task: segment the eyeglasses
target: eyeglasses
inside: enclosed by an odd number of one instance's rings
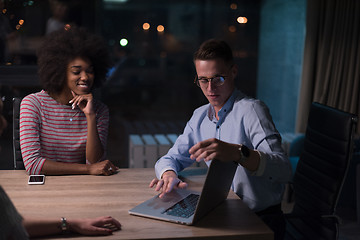
[[[217,87],[218,87],[224,84],[225,80],[228,76],[217,76],[210,78],[200,78],[199,80],[198,76],[196,76],[194,82],[194,83],[201,88],[207,88],[210,81],[212,84],[212,86]],[[228,71],[230,71],[234,65],[235,64],[232,64],[229,69]]]
[[[198,86],[202,88],[207,88],[210,81],[213,84],[211,85],[217,87],[223,85],[227,76],[217,76],[210,78],[200,78],[200,79],[196,76],[194,81],[197,85]]]

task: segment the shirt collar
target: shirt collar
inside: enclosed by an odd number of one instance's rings
[[[235,89],[234,90],[232,93],[232,94],[223,106],[219,111],[218,113],[219,119],[219,123],[223,121],[222,120],[226,115],[232,108],[239,91]],[[210,104],[209,105],[208,116],[209,120],[213,122],[217,122],[217,120],[215,116],[215,111],[214,107]]]

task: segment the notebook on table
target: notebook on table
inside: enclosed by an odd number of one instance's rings
[[[201,193],[185,189],[175,189],[171,192],[167,194],[161,199],[158,195],[144,202],[129,210],[129,214],[161,220],[188,225],[192,225],[197,221],[208,213],[221,203],[227,198],[235,172],[238,165],[233,162],[222,162],[217,160],[213,160],[207,172],[206,178],[202,189]]]

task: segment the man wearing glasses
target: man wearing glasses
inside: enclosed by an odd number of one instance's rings
[[[224,41],[208,40],[201,45],[194,55],[194,62],[197,74],[195,81],[210,103],[196,109],[184,130],[168,153],[157,161],[155,168],[157,179],[152,180],[150,187],[156,186],[155,190],[161,192],[160,198],[175,188],[184,188],[188,185],[177,177],[177,173],[197,161],[204,161],[209,165],[212,159],[217,159],[223,161],[236,161],[238,165],[232,184],[232,190],[259,216],[275,231],[275,239],[282,239],[285,226],[285,223],[281,209],[281,202],[285,183],[291,179],[291,169],[289,161],[281,146],[281,138],[273,122],[267,106],[260,101],[246,96],[235,88],[234,80],[237,74],[238,68],[233,59],[232,50]]]

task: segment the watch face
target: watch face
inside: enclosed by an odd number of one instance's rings
[[[241,151],[244,157],[249,157],[250,153],[249,148],[244,145],[241,146]]]

